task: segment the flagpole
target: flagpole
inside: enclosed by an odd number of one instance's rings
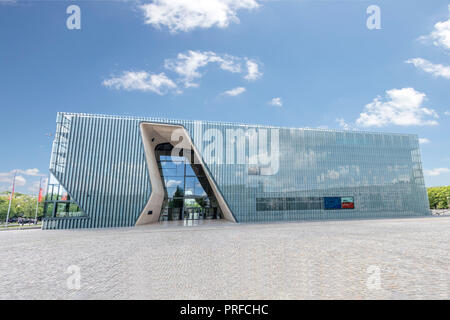
[[[39,204],[41,193],[41,186],[42,182],[42,178],[41,176],[40,181],[38,195],[37,197],[36,208],[34,223],[37,224],[37,219]]]
[[[12,188],[12,192],[10,196],[8,209],[7,214],[5,227],[7,228],[9,220],[10,211],[11,209],[12,199],[14,195],[15,183],[16,176],[17,170],[14,173]]]

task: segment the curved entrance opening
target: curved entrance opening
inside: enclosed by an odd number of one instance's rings
[[[193,143],[186,129],[180,125],[143,122],[140,125],[142,139],[152,191],[149,199],[134,225],[143,225],[160,221],[176,220],[193,221],[222,218],[227,221],[236,222],[236,220],[218,188],[201,155]]]

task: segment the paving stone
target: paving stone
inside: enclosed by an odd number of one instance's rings
[[[0,299],[247,299],[449,299],[450,278],[449,265],[450,216],[417,218],[258,224],[234,224],[216,221],[188,226],[177,223],[130,228],[75,230],[21,230],[0,232]],[[72,275],[66,271],[72,264],[80,269],[80,289],[68,287],[67,281]]]

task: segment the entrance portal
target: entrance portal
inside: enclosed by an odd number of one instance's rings
[[[169,143],[163,143],[156,146],[155,150],[155,154],[159,170],[164,186],[164,198],[159,221],[184,220],[217,219],[222,218],[222,213],[220,209],[216,198],[201,165],[193,163],[194,154],[184,155],[183,152],[193,152],[189,150],[177,150],[176,155],[171,155],[174,147]]]

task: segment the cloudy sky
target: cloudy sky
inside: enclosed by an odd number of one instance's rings
[[[293,0],[286,1],[234,0],[180,0],[40,1],[0,0],[0,133],[2,140],[0,163],[0,190],[9,189],[13,170],[18,170],[17,189],[23,192],[36,192],[39,176],[47,174],[51,145],[49,134],[55,131],[55,117],[57,111],[131,115],[268,124],[282,126],[415,133],[420,137],[425,177],[427,186],[450,184],[450,1],[331,1]],[[381,29],[367,28],[368,8],[371,4],[380,7]],[[67,20],[73,12],[67,8],[76,3],[81,11],[80,29],[69,29]],[[69,18],[69,26],[74,26],[76,21]]]

